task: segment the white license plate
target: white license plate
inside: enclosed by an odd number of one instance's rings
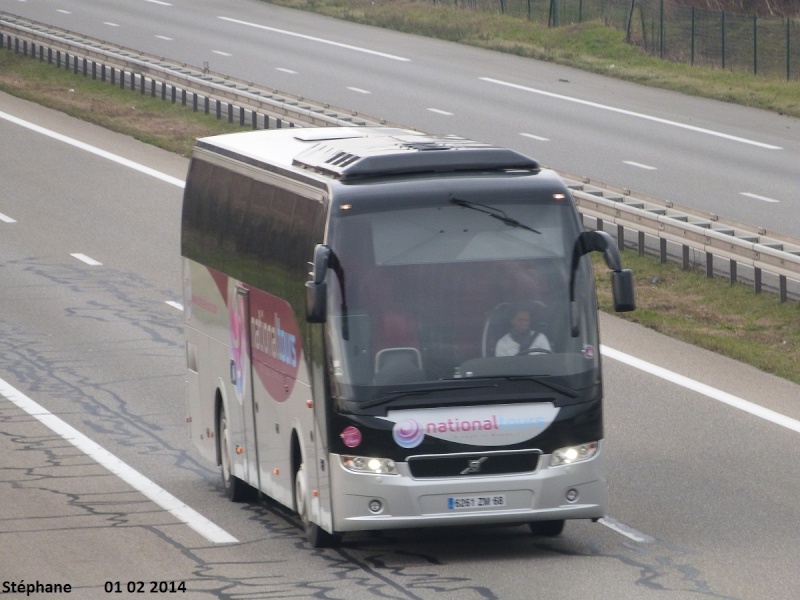
[[[504,507],[506,502],[505,495],[498,495],[486,494],[488,495],[470,496],[457,496],[448,498],[448,510],[482,509],[494,509]]]

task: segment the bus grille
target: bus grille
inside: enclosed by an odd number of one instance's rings
[[[491,452],[468,454],[420,456],[413,456],[408,458],[408,464],[412,477],[419,478],[464,477],[475,476],[498,475],[534,472],[538,466],[541,451],[522,451],[520,452]]]

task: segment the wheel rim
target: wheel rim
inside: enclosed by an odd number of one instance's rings
[[[228,447],[228,438],[227,421],[223,413],[220,421],[221,447],[221,452],[222,472],[223,480],[226,485],[229,485],[231,477],[230,458]]]
[[[298,469],[296,476],[295,486],[296,490],[296,498],[297,512],[304,524],[308,521],[307,513],[306,490],[305,474],[304,473],[303,464]]]

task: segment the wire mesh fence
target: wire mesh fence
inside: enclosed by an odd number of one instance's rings
[[[677,3],[673,0],[431,0],[437,4],[449,4],[486,12],[500,13],[541,23],[552,27],[597,20],[608,26],[624,31],[630,43],[640,46],[652,55],[672,61],[752,73],[763,77],[800,81],[800,17],[761,17],[698,8]]]

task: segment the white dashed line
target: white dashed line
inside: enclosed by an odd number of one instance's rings
[[[454,113],[434,108],[428,108],[427,110],[434,113],[446,116],[453,116]]]
[[[0,221],[11,224],[12,223],[16,223],[16,220],[2,213],[0,213]]]
[[[289,74],[297,74],[297,71],[291,70],[292,69],[278,67],[276,70]]]
[[[81,261],[90,266],[100,266],[103,264],[97,261],[86,255],[81,253],[72,253],[71,256]]]
[[[358,93],[365,94],[371,94],[371,92],[367,90],[355,87],[347,87],[347,89]]]
[[[521,136],[539,141],[550,141],[550,139],[545,137],[543,137],[528,133],[520,133]]]
[[[741,195],[758,200],[770,203],[779,203],[780,201],[776,199],[771,198],[747,192],[742,192]]]
[[[180,303],[175,301],[165,301],[166,304],[180,311],[183,311],[183,304]]]
[[[166,41],[173,41],[173,38],[167,36],[161,35],[158,35],[154,36],[158,39],[160,39]]]
[[[625,164],[639,168],[647,170],[657,170],[657,168],[656,167],[637,162],[631,161],[623,161],[624,163]]]
[[[634,541],[642,543],[651,543],[655,542],[655,538],[640,532],[610,517],[606,516],[598,520],[599,523],[628,538]]]
[[[212,53],[222,56],[226,57],[230,57],[233,55],[232,54],[222,51],[217,50],[213,50]]]

